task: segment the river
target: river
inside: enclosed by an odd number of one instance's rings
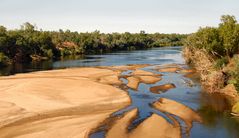
[[[239,138],[239,119],[230,115],[230,108],[223,96],[217,95],[211,95],[202,91],[198,78],[188,78],[179,73],[170,73],[166,72],[162,73],[162,80],[154,84],[148,84],[140,83],[138,90],[126,89],[131,99],[131,105],[112,114],[112,117],[119,116],[136,108],[138,109],[138,117],[134,119],[129,126],[129,130],[133,129],[138,126],[153,114],[156,114],[163,117],[168,120],[167,114],[154,109],[151,105],[155,102],[162,98],[173,100],[191,109],[201,117],[202,121],[192,121],[192,128],[188,130],[190,131],[184,134],[185,122],[176,116],[179,121],[182,131],[182,137],[202,138],[200,137],[208,138],[212,137],[223,138]],[[160,73],[153,69],[158,66],[162,66],[168,64],[176,64],[188,68],[184,61],[181,51],[181,47],[164,47],[162,48],[154,48],[146,50],[128,51],[124,51],[99,55],[89,55],[73,59],[71,58],[58,61],[47,61],[39,63],[34,63],[26,65],[13,65],[0,70],[0,75],[11,75],[17,73],[23,73],[35,71],[77,67],[100,66],[112,66],[134,64],[149,64],[151,65],[141,69],[149,72]],[[160,85],[170,83],[174,84],[177,87],[164,93],[156,94],[149,91],[151,87]],[[100,129],[89,136],[92,138],[103,138],[108,131],[105,129]],[[131,71],[127,71],[122,73],[127,76]],[[123,82],[127,83],[127,79],[121,78]],[[192,83],[189,87],[188,82]]]

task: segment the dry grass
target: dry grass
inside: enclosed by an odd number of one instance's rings
[[[213,68],[214,62],[213,58],[204,50],[193,48],[185,47],[183,51],[183,55],[187,63],[192,64],[200,74],[201,81],[202,85],[206,91],[211,92],[209,93],[215,92],[219,92],[221,88],[223,88],[224,87],[225,77],[221,70],[217,70],[217,71]]]

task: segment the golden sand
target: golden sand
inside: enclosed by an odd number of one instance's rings
[[[59,138],[74,137],[82,138],[87,136],[90,130],[97,126],[102,121],[108,117],[112,113],[130,104],[130,100],[126,92],[109,85],[109,84],[118,85],[122,83],[118,79],[119,72],[116,72],[109,69],[91,68],[79,68],[77,69],[69,69],[37,72],[17,75],[6,77],[0,77],[0,137],[38,138],[47,137],[55,137]]]
[[[151,87],[150,90],[152,93],[161,94],[159,93],[165,92],[171,89],[176,88],[177,87],[173,84],[169,83],[170,84],[167,84],[156,86]]]

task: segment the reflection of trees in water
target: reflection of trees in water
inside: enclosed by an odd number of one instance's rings
[[[214,128],[219,124],[217,123],[221,123],[224,124],[219,126],[223,126],[233,135],[238,136],[239,134],[239,118],[234,117],[230,115],[230,108],[231,110],[230,104],[226,98],[225,96],[217,94],[212,94],[202,93],[201,98],[201,106],[198,110],[198,112],[202,118],[203,120],[203,124],[208,127],[210,128]]]
[[[30,64],[22,64],[18,63],[12,64],[8,66],[1,68],[0,72],[0,76],[13,75],[17,73],[24,73],[28,72],[44,70],[48,70],[53,69],[52,64],[53,66],[53,61],[46,61],[42,62],[33,62]]]

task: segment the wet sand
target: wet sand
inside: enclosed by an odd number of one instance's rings
[[[124,114],[126,115],[123,116],[123,117],[116,121],[115,121],[114,125],[110,128],[106,135],[106,138],[180,138],[181,136],[181,132],[179,123],[175,121],[175,123],[173,124],[171,124],[168,122],[162,117],[158,115],[154,114],[147,119],[134,129],[130,132],[128,131],[128,127],[132,121],[133,119],[137,117],[137,109],[134,109]]]
[[[172,72],[172,73],[176,72],[180,70],[180,68],[176,67],[171,67],[167,68],[163,68],[158,70],[160,72]]]
[[[189,132],[192,127],[192,125],[193,121],[200,122],[202,122],[202,120],[200,116],[194,111],[190,108],[182,104],[172,100],[164,98],[161,98],[159,101],[154,103],[153,106],[157,109],[162,112],[165,112],[176,116],[183,120],[185,122],[187,131],[189,134]]]
[[[189,136],[190,130],[192,127],[193,122],[202,122],[201,118],[195,111],[188,107],[182,104],[175,101],[164,98],[161,98],[161,99],[153,104],[153,107],[158,110],[164,113],[171,121],[172,122],[170,122],[163,117],[159,115],[154,113],[137,126],[131,130],[128,129],[130,125],[133,121],[138,115],[138,111],[136,108],[131,110],[127,112],[121,117],[115,120],[112,124],[113,124],[110,128],[106,133],[106,138],[180,138],[182,137],[182,133],[187,134],[185,135]],[[181,126],[181,122],[178,120],[182,120],[185,124],[185,126]],[[185,132],[182,132],[182,130],[185,130]]]
[[[174,84],[170,83],[171,84],[167,84],[156,86],[151,87],[150,90],[153,94],[154,93],[158,94],[163,93],[171,89],[176,88],[176,86]]]
[[[109,121],[112,123],[106,123],[96,128],[101,128],[104,126],[105,129],[103,130],[106,138],[180,138],[183,136],[189,136],[190,131],[192,127],[193,122],[202,122],[202,120],[198,113],[186,106],[176,101],[164,98],[159,98],[152,102],[142,100],[142,103],[145,102],[145,106],[148,103],[149,108],[153,108],[151,114],[136,124],[133,122],[140,117],[140,109],[142,113],[142,109],[140,107],[128,108],[128,110],[112,120]],[[122,78],[126,79],[125,85],[134,90],[133,93],[137,93],[137,95],[147,95],[142,93],[142,91],[138,90],[139,83],[149,84],[149,86],[162,80],[161,74],[157,74],[152,72],[145,71],[140,69],[136,69],[131,71],[124,74]],[[171,89],[176,88],[176,85],[172,83],[167,83],[161,85],[149,87],[151,92],[157,95],[167,91]],[[190,70],[181,68],[182,74],[187,73],[192,71]],[[102,132],[102,130],[95,130],[90,134],[94,134],[98,132]],[[130,95],[133,101],[137,100],[131,95]],[[146,112],[149,110],[148,107],[144,107]],[[95,134],[93,138],[98,138]],[[168,71],[172,74],[171,70]],[[168,66],[164,67],[168,69]],[[162,66],[161,69],[165,69]],[[160,111],[163,114],[159,114]],[[107,120],[104,122],[110,122]],[[175,65],[169,65],[172,66],[177,66]],[[161,115],[164,114],[164,116]]]
[[[127,86],[132,89],[137,90],[140,83],[151,84],[153,84],[161,80],[163,78],[159,77],[163,75],[158,74],[154,74],[154,73],[142,70],[136,69],[138,70],[134,70],[129,76],[125,76],[123,77],[127,78],[128,81]]]
[[[112,86],[113,85],[119,85],[122,83],[118,78],[120,72],[108,69],[92,68],[79,68],[77,69],[66,69],[62,70],[46,71],[23,74],[0,78],[0,137],[8,138],[9,137],[29,138],[52,137],[62,138],[69,137],[87,137],[90,130],[94,128],[111,114],[116,111],[130,104],[130,99],[126,92]]]

